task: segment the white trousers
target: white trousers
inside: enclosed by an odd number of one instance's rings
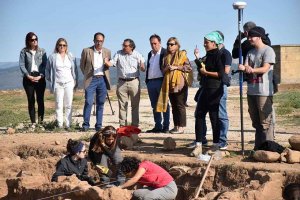
[[[65,125],[68,129],[70,127],[72,120],[72,105],[73,97],[74,81],[69,81],[71,82],[63,83],[56,83],[56,86],[54,90],[55,99],[56,107],[56,119],[58,123],[58,125],[61,129],[63,126],[63,121],[64,123],[63,116],[63,109],[65,109]]]

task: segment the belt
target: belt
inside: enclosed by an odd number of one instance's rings
[[[160,77],[158,78],[148,79],[149,81],[158,80],[163,80],[164,77]]]
[[[95,75],[92,77],[99,78],[103,77],[103,75]]]
[[[126,81],[131,81],[137,79],[139,77],[135,77],[133,78],[119,78],[119,80]]]

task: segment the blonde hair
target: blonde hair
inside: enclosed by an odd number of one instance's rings
[[[175,44],[178,45],[178,49],[180,49],[180,44],[179,40],[175,37],[170,37],[167,42],[168,43],[171,41],[175,41]]]
[[[61,41],[65,42],[66,46],[66,53],[68,53],[68,44],[66,40],[67,39],[61,38],[59,38],[56,43],[54,51],[54,53],[58,53],[59,52],[58,49],[59,44]]]

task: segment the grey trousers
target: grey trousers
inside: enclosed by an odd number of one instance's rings
[[[161,188],[153,189],[155,188],[148,187],[136,190],[133,194],[134,199],[139,200],[173,200],[176,198],[178,190],[176,183],[173,181],[167,185]]]
[[[121,154],[121,151],[119,147],[116,147],[116,150],[113,156],[114,161],[111,161],[109,157],[108,156],[104,154],[102,155],[100,165],[104,166],[108,168],[111,168],[110,164],[115,164],[116,166],[116,181],[117,181],[115,185],[119,185],[124,183],[125,181],[125,176],[119,168],[119,164],[122,162],[123,158]],[[103,175],[101,175],[100,179],[105,183],[109,183],[110,181],[110,177]],[[112,179],[112,181],[115,181],[115,179]],[[112,163],[113,162],[115,163]]]
[[[139,111],[140,93],[141,89],[140,86],[140,82],[138,78],[135,79],[131,81],[125,81],[120,79],[118,80],[117,91],[116,91],[118,99],[119,109],[119,120],[120,126],[124,126],[129,125],[127,122],[128,105],[129,97],[131,101],[131,112],[132,116],[131,125],[138,127],[139,125]]]
[[[256,129],[255,136],[255,145],[254,150],[258,149],[261,145],[263,143],[267,140],[272,141],[274,140],[274,125],[272,122],[272,113],[273,97],[271,96],[265,96],[249,95],[247,96],[248,104],[249,108],[248,109],[252,122],[252,126]]]

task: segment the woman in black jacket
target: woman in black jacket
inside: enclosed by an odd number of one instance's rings
[[[27,96],[28,104],[28,111],[30,116],[31,122],[33,125],[36,123],[35,100],[35,95],[38,106],[38,123],[42,123],[44,118],[44,94],[46,85],[45,76],[45,70],[47,59],[46,53],[44,49],[38,46],[38,38],[36,34],[30,31],[26,36],[25,42],[26,46],[21,50],[19,60],[19,64],[23,77],[23,86],[25,90]]]
[[[209,114],[213,132],[213,140],[214,146],[218,146],[219,141],[220,133],[218,122],[218,117],[220,100],[223,93],[223,85],[222,80],[224,77],[224,66],[222,63],[221,54],[218,48],[218,44],[222,43],[222,38],[218,32],[215,31],[208,34],[204,37],[204,45],[206,52],[206,58],[203,64],[201,60],[196,59],[195,62],[200,69],[200,72],[202,77],[201,81],[202,89],[200,97],[199,97],[195,113],[196,122],[195,123],[196,146],[190,155],[197,157],[202,153],[202,134],[204,133],[205,125],[205,121],[206,113],[209,112]]]
[[[69,138],[67,146],[67,150],[69,154],[63,158],[58,162],[56,167],[56,171],[53,175],[51,180],[53,183],[53,181],[57,182],[58,176],[70,176],[74,174],[78,177],[77,178],[83,181],[87,181],[90,185],[95,185],[95,184],[92,178],[88,176],[88,170],[87,159],[85,158],[86,154],[86,151],[84,143],[80,141],[75,141]]]
[[[125,182],[125,177],[119,168],[119,164],[122,162],[123,158],[121,154],[121,151],[118,145],[118,141],[116,129],[112,126],[106,126],[104,129],[95,133],[90,142],[89,151],[88,155],[93,164],[98,172],[100,176],[101,181],[106,184],[110,183],[110,178],[112,175],[112,171],[116,170],[116,178],[111,183],[115,185],[119,185]]]

